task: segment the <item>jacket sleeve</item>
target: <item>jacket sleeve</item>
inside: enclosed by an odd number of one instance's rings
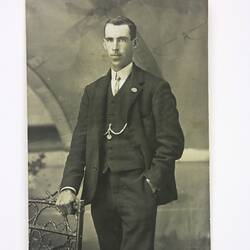
[[[61,189],[64,187],[72,187],[78,192],[84,173],[85,162],[86,140],[87,129],[88,111],[89,99],[87,91],[87,87],[86,87],[83,95],[81,101],[77,122],[76,126],[73,132],[72,139],[68,156],[66,161],[62,180],[61,185]]]
[[[152,102],[152,110],[154,119],[155,127],[155,149],[150,168],[146,171],[145,176],[149,178],[154,187],[160,189],[161,183],[167,182],[166,178],[167,178],[173,174],[174,161],[180,158],[183,152],[184,146],[184,138],[182,130],[179,121],[179,115],[176,106],[176,100],[174,96],[171,91],[169,84],[165,82],[162,82],[155,92]]]

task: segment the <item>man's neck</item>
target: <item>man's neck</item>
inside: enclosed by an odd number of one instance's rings
[[[121,71],[129,65],[134,63],[131,61],[131,62],[121,68],[118,68],[113,65],[111,65],[111,69],[115,72],[117,72]]]

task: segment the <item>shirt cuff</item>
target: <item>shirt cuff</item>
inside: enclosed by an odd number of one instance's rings
[[[74,192],[75,195],[77,193],[75,188],[68,186],[64,186],[66,187],[61,188],[60,192],[64,191],[65,190],[70,190]]]
[[[146,178],[146,181],[149,185],[153,193],[157,192],[157,188],[153,185],[149,178]]]

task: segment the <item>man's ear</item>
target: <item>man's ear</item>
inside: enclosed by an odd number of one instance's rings
[[[104,50],[107,50],[107,47],[105,37],[103,40],[103,44]]]
[[[134,49],[138,47],[138,39],[136,36],[136,38],[132,40],[132,45]]]

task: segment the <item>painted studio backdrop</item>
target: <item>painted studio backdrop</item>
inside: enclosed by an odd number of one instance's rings
[[[208,88],[207,65],[207,0],[201,0],[26,0],[27,30],[27,62],[28,84],[28,125],[29,167],[29,197],[43,197],[48,190],[51,194],[58,189],[61,180],[64,164],[68,151],[79,108],[80,100],[84,87],[106,73],[109,67],[108,60],[102,46],[103,36],[103,25],[108,18],[120,15],[128,16],[137,24],[139,41],[134,60],[138,65],[156,75],[160,75],[169,82],[177,100],[181,123],[185,137],[185,150],[183,156],[176,164],[176,175],[179,197],[178,201],[158,207],[155,250],[189,250],[193,249],[206,250],[210,249],[209,216],[209,160],[208,129]],[[90,209],[87,205],[85,213],[84,235],[83,240],[87,250],[98,250],[98,245],[90,213]]]

